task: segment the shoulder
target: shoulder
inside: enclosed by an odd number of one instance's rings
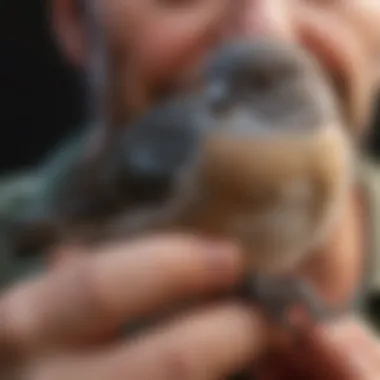
[[[23,276],[27,273],[43,268],[41,261],[41,257],[30,259],[15,259],[12,248],[9,241],[7,232],[9,224],[8,222],[16,218],[38,211],[41,205],[49,204],[49,194],[53,192],[64,185],[73,168],[73,163],[77,162],[83,151],[83,146],[88,142],[88,136],[91,132],[91,128],[87,125],[85,128],[81,127],[75,133],[71,134],[55,148],[51,155],[46,158],[40,166],[31,170],[0,177],[0,288],[6,283]]]
[[[46,200],[50,189],[61,185],[62,183],[70,173],[74,162],[78,161],[87,138],[88,128],[81,128],[80,132],[71,134],[47,157],[43,160],[40,166],[36,167],[31,170],[0,177],[0,215],[5,217],[14,215],[14,213],[23,212],[25,208],[31,206],[31,204],[42,200]]]
[[[15,259],[12,247],[9,237],[9,227],[13,220],[26,215],[34,215],[35,212],[44,211],[46,205],[49,205],[50,196],[55,190],[64,186],[68,176],[70,176],[74,163],[78,161],[83,151],[83,146],[87,143],[88,135],[91,131],[90,127],[82,128],[70,135],[55,148],[51,155],[42,161],[41,165],[31,170],[0,177],[0,288],[6,283],[16,279],[22,277],[26,274],[43,268],[41,261],[42,257],[35,255],[30,259]]]
[[[0,214],[4,217],[10,216],[22,210],[31,200],[34,197],[42,190],[43,184],[42,176],[36,171],[31,171],[11,175],[1,178],[0,179]]]
[[[37,262],[30,262],[30,260],[18,260],[13,257],[11,244],[8,238],[8,226],[9,220],[22,214],[33,202],[42,189],[43,182],[41,177],[37,171],[31,171],[5,176],[0,179],[0,270],[0,288],[4,286],[9,282],[20,277],[29,272],[31,268],[35,266]]]

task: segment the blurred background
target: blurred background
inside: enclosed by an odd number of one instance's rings
[[[0,114],[0,174],[13,170],[35,165],[49,152],[56,147],[60,139],[66,135],[83,120],[83,87],[78,74],[65,65],[61,59],[50,34],[47,7],[49,1],[39,0],[0,0],[0,97],[1,101]],[[380,158],[380,98],[378,99],[379,109],[369,140],[369,148],[373,154]]]
[[[0,0],[0,136],[0,170],[2,174],[6,171],[34,165],[57,145],[58,141],[81,121],[83,117],[83,93],[79,75],[64,64],[58,53],[49,30],[47,6],[49,2],[45,0]]]

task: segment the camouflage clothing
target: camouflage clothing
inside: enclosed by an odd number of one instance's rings
[[[0,217],[4,217],[22,212],[26,206],[39,202],[46,192],[41,190],[55,186],[62,186],[65,180],[64,176],[68,174],[67,168],[73,160],[77,159],[80,152],[80,147],[87,134],[83,134],[81,138],[72,140],[62,146],[61,150],[41,168],[31,173],[24,173],[0,180]],[[365,315],[380,328],[380,236],[377,232],[380,224],[380,165],[370,160],[363,160],[360,166],[359,179],[363,189],[366,201],[368,220],[368,268],[365,282],[359,292],[360,310],[365,311]],[[10,250],[7,246],[6,231],[0,231],[0,286],[4,286],[9,282],[44,268],[43,260],[38,256],[28,259],[14,259],[9,254]]]
[[[23,173],[5,178],[0,182],[0,221],[8,217],[22,212],[32,199],[36,198],[42,189],[43,183],[41,176],[34,172],[30,173]],[[3,286],[14,279],[19,277],[37,268],[42,268],[42,264],[40,258],[34,257],[30,259],[17,260],[11,257],[11,251],[7,239],[7,230],[4,226],[0,224],[0,228],[4,229],[0,233],[0,286]]]
[[[30,255],[30,258],[16,259],[10,255],[11,247],[8,246],[7,235],[7,229],[1,222],[11,216],[21,215],[26,209],[35,206],[37,210],[39,202],[46,200],[46,196],[51,193],[53,187],[58,188],[65,184],[65,176],[69,174],[72,163],[78,160],[84,141],[90,128],[80,129],[85,132],[72,136],[66,141],[45,161],[41,167],[27,173],[20,173],[9,176],[0,180],[0,289],[8,283],[16,279],[29,273],[33,273],[37,270],[43,270],[44,266],[42,258],[38,255]]]

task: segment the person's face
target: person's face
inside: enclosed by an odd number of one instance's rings
[[[337,83],[348,112],[357,127],[367,124],[372,110],[372,100],[378,85],[380,74],[380,0],[104,0],[102,16],[109,46],[109,55],[111,59],[112,82],[118,116],[124,118],[134,110],[144,110],[165,93],[173,91],[192,69],[214,48],[228,39],[241,37],[254,39],[262,35],[285,41],[298,44],[315,56]],[[86,42],[83,36],[83,24],[74,0],[54,0],[54,22],[65,51],[76,65],[86,62]]]

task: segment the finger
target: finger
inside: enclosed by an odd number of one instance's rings
[[[234,249],[227,245],[208,243],[192,237],[157,237],[113,248],[90,257],[83,257],[73,265],[67,265],[41,278],[21,285],[4,296],[0,304],[0,344],[5,341],[19,349],[27,350],[48,345],[70,342],[101,335],[136,317],[141,316],[187,296],[230,286],[237,279],[240,266],[239,257]]]
[[[318,368],[326,379],[357,379],[370,380],[379,378],[380,374],[378,365],[380,358],[377,353],[377,344],[370,333],[363,328],[363,326],[353,319],[347,319],[315,330],[307,337],[303,343],[304,348],[301,360],[310,363],[310,368]]]
[[[377,333],[370,325],[370,324],[362,320],[357,319],[353,319],[348,322],[350,322],[349,331],[343,335],[347,343],[346,347],[349,347],[350,351],[354,351],[354,355],[358,356],[358,360],[364,365],[367,363],[366,367],[371,368],[380,376],[380,342]]]
[[[65,380],[69,378],[81,380],[103,380],[107,379],[120,380],[179,380],[205,380],[220,379],[238,370],[248,362],[258,357],[265,350],[266,336],[264,325],[259,316],[250,309],[239,305],[230,303],[205,310],[175,321],[131,343],[114,348],[105,353],[91,355],[73,360],[66,358],[60,361],[43,363],[35,372],[34,380]]]
[[[281,352],[271,352],[267,355],[261,360],[257,363],[256,370],[255,374],[257,374],[257,379],[262,380],[273,380],[300,379],[304,379],[308,378],[299,362],[299,357],[289,355],[289,353],[280,351]]]
[[[70,265],[73,263],[80,261],[83,255],[86,254],[84,250],[79,247],[75,246],[67,245],[62,245],[49,252],[46,259],[47,266],[51,269],[55,269],[63,266]]]
[[[259,375],[265,378],[270,375],[276,378],[323,378],[327,380],[346,379],[375,379],[380,378],[380,357],[378,349],[379,343],[371,330],[355,320],[347,320],[320,328],[301,336],[297,339],[275,347],[259,364]]]

